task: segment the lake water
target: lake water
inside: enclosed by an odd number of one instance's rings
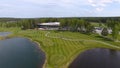
[[[120,51],[114,51],[107,49],[102,49],[96,48],[98,49],[93,49],[86,51],[81,54],[73,61],[69,67],[70,68],[120,68]]]
[[[27,39],[23,38],[11,38],[13,39],[0,40],[0,68],[42,68],[43,65],[45,60],[45,56],[43,52],[38,48],[37,44],[34,43]]]
[[[10,32],[0,32],[0,36],[6,36],[12,33]]]

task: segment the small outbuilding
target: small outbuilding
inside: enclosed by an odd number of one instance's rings
[[[98,27],[93,27],[95,28],[94,31],[96,33],[100,34],[101,36],[101,33],[103,29],[104,28]],[[112,30],[110,29],[108,29],[108,33],[111,34],[112,32]]]

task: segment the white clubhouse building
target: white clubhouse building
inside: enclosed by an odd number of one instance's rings
[[[45,23],[41,23],[37,24],[38,28],[41,30],[58,30],[60,26],[60,22],[49,22]]]

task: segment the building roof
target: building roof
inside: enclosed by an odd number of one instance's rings
[[[47,23],[40,23],[37,25],[52,25],[59,26],[60,24],[60,22],[49,22]]]

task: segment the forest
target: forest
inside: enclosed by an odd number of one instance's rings
[[[119,50],[120,50],[120,37],[119,33],[120,29],[120,18],[114,17],[86,17],[82,18],[1,18],[0,21],[0,32],[9,32],[13,33],[6,37],[1,37],[0,39],[3,40],[7,38],[21,37],[25,38],[29,38],[38,43],[40,48],[45,54],[45,62],[43,66],[43,68],[68,68],[78,55],[83,53],[83,52],[88,50],[90,49],[97,48],[110,49],[110,51]],[[60,26],[58,31],[53,30],[53,31],[44,30],[40,30],[36,29],[38,23],[46,23],[49,22],[60,22]],[[102,28],[103,28],[101,35],[94,33],[94,31],[96,26]],[[108,33],[108,29],[112,29],[112,33],[110,34]],[[67,28],[67,30],[63,31],[62,28]],[[112,53],[113,55],[113,52]]]
[[[60,22],[60,25],[59,30],[62,30],[62,28],[65,28],[69,31],[75,32],[79,32],[87,34],[91,34],[94,30],[94,28],[95,26],[91,24],[95,23],[99,24],[99,27],[103,26],[101,25],[104,24],[104,27],[101,28],[105,28],[110,29],[114,32],[112,32],[113,39],[116,39],[118,34],[119,34],[120,26],[120,22],[119,24],[120,20],[120,17],[79,17],[81,18],[77,17],[67,17],[69,18],[65,17],[67,18],[0,18],[0,27],[4,27],[8,28],[13,27],[18,27],[24,30],[27,29],[34,29],[38,28],[37,25],[39,23],[55,22]]]
[[[107,23],[111,21],[120,21],[120,17],[65,17],[63,18],[0,18],[0,27],[8,27],[6,28],[11,27],[19,27],[23,26],[27,29],[32,29],[38,27],[36,25],[39,23],[56,22],[60,22],[61,23],[61,27],[68,27],[69,26],[74,27],[76,24],[76,28],[80,23],[84,23],[89,24],[87,23],[91,24],[92,22],[97,23]]]

